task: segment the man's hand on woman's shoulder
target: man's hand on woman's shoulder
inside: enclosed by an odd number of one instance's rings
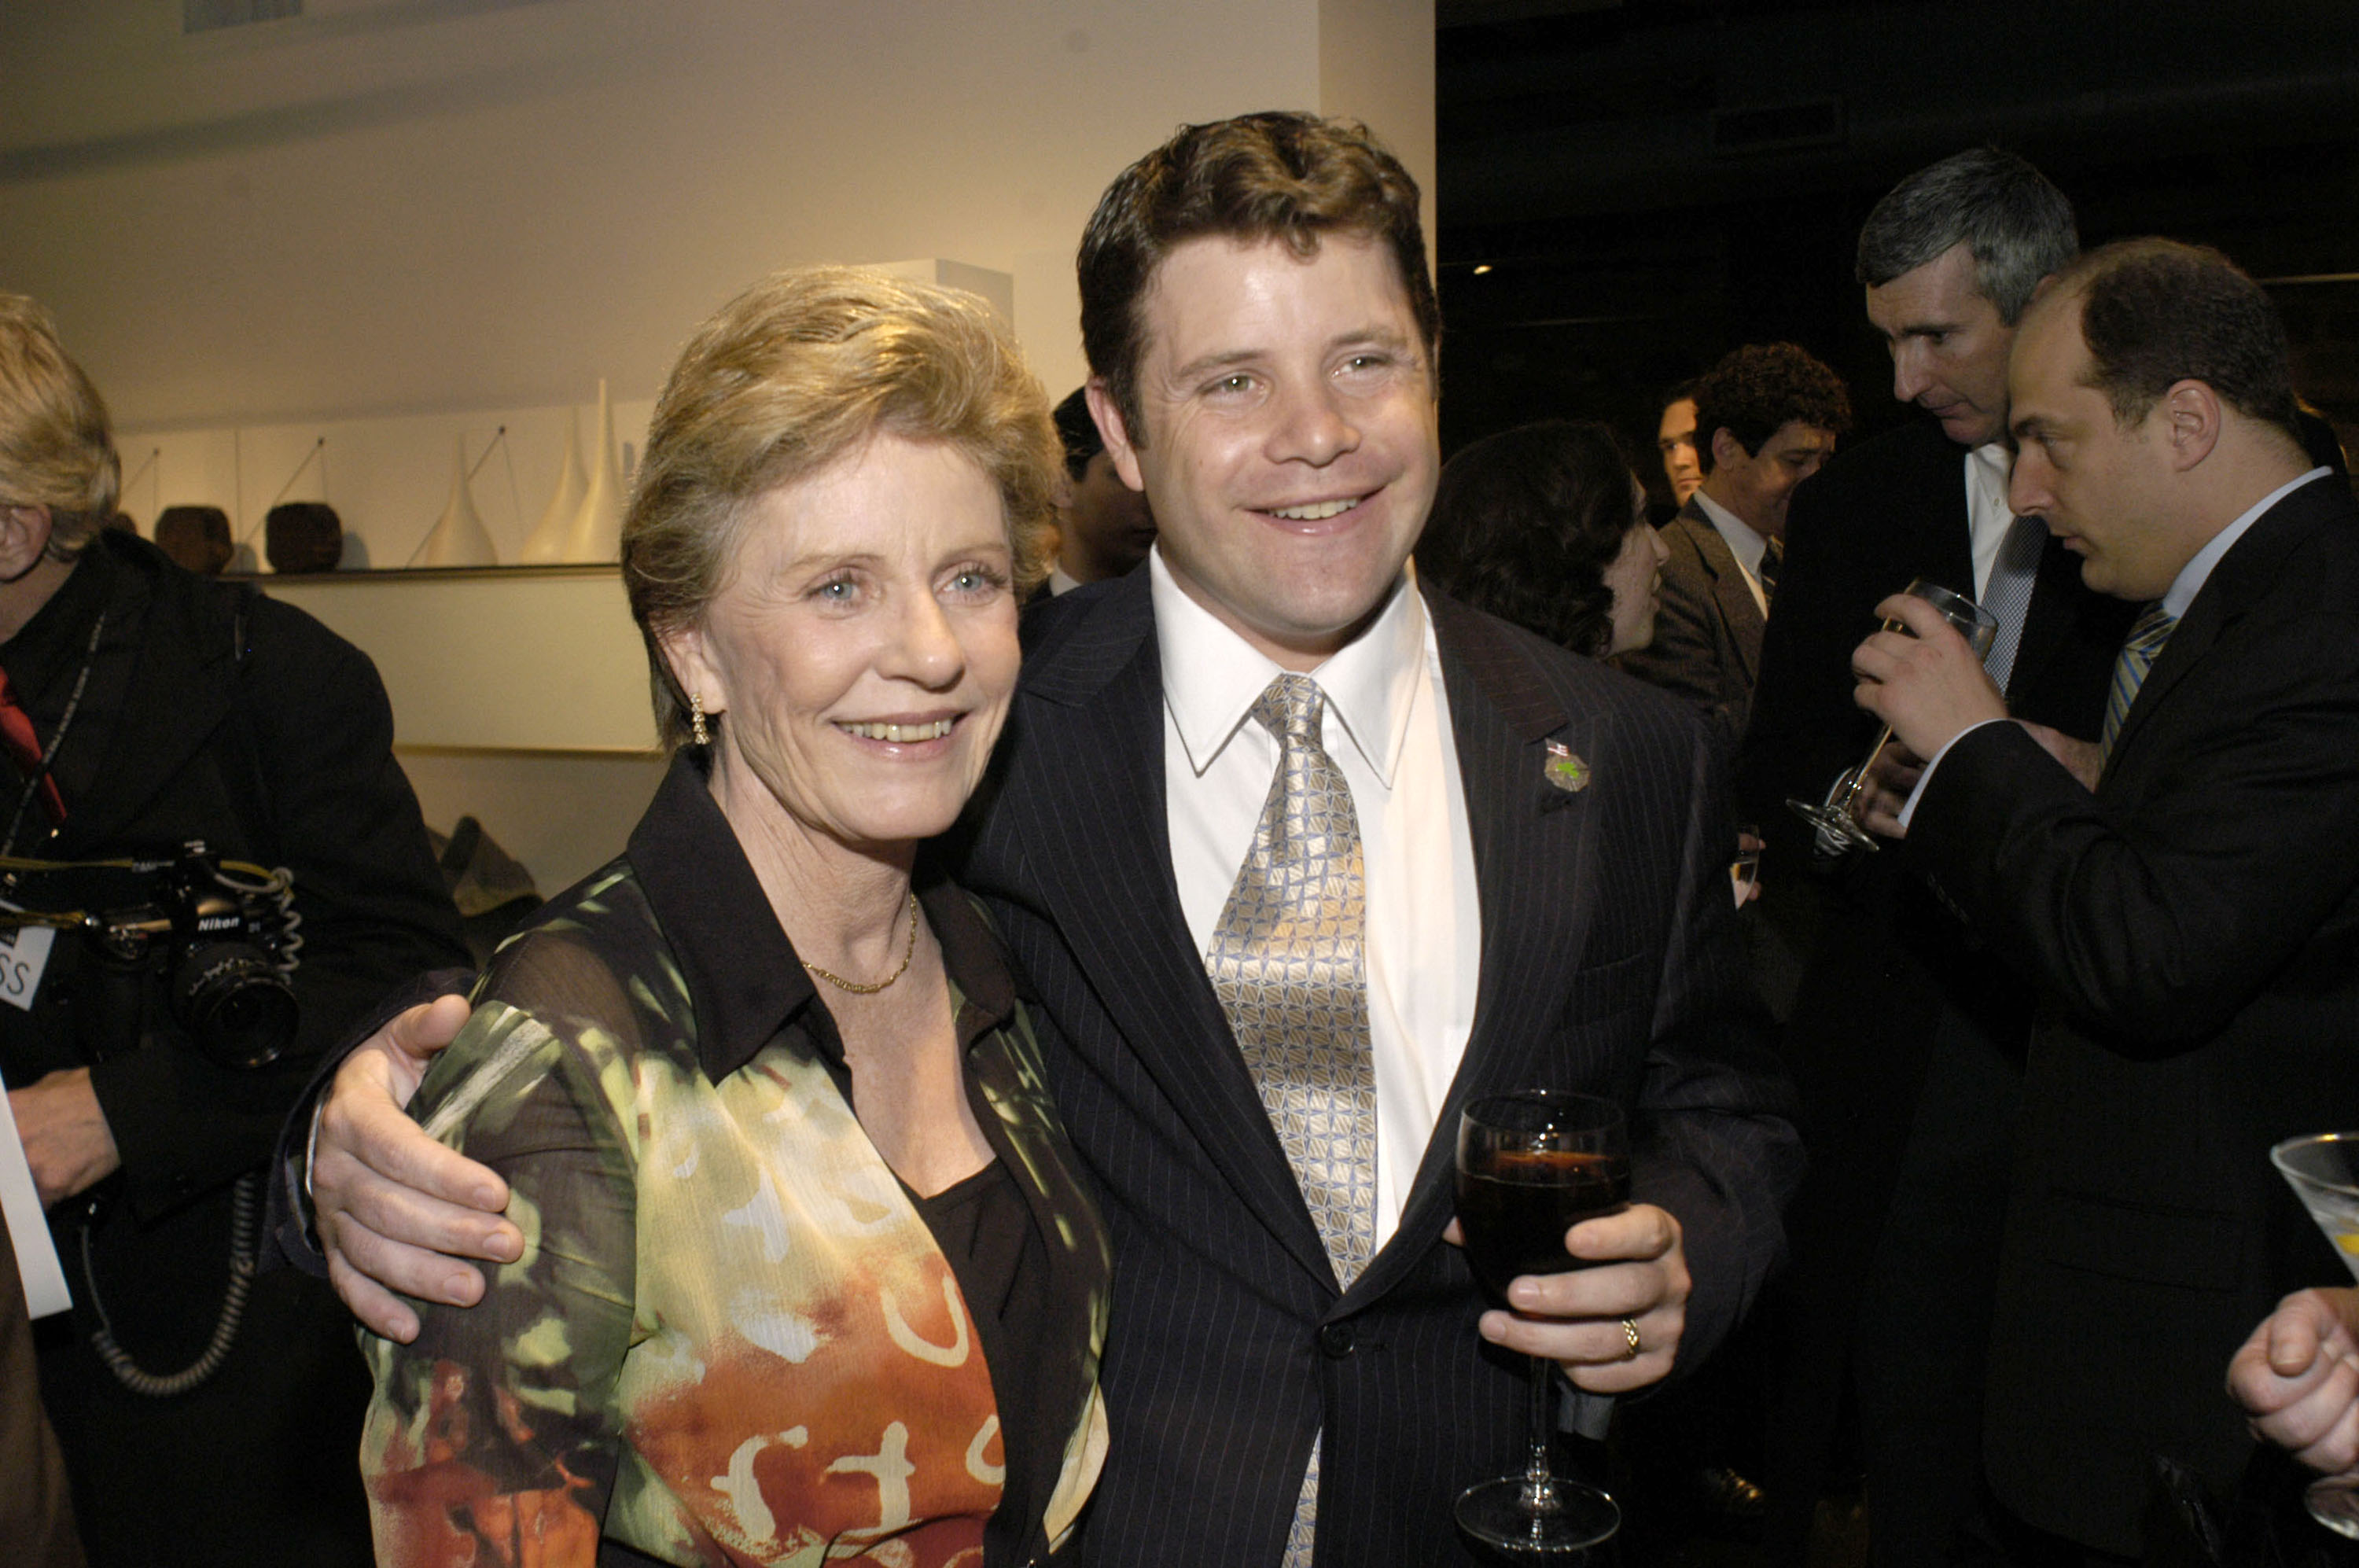
[[[407,1344],[419,1332],[417,1314],[400,1295],[449,1305],[472,1306],[484,1293],[484,1276],[463,1258],[509,1263],[521,1253],[522,1233],[502,1215],[509,1194],[497,1174],[429,1138],[404,1110],[435,1056],[455,1038],[470,1014],[464,996],[446,996],[404,1011],[357,1049],[341,1067],[315,1121],[308,1181],[317,1229],[334,1290],[359,1319],[376,1334]]]

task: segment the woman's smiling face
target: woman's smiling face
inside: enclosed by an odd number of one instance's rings
[[[1009,536],[998,490],[977,463],[950,446],[879,432],[834,463],[754,501],[726,580],[700,624],[665,636],[666,650],[684,688],[722,717],[716,736],[717,779],[749,773],[787,817],[807,831],[857,847],[911,842],[946,831],[982,777],[1015,687],[1019,656]]]

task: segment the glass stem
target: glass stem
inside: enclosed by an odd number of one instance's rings
[[[1529,1410],[1530,1449],[1519,1500],[1526,1512],[1537,1519],[1561,1511],[1549,1462],[1549,1446],[1550,1439],[1550,1388],[1555,1365],[1546,1357],[1532,1357]]]
[[[1848,816],[1855,815],[1855,805],[1864,787],[1867,777],[1875,760],[1892,736],[1892,726],[1888,723],[1883,725],[1864,761],[1854,774],[1838,809],[1842,814]]]

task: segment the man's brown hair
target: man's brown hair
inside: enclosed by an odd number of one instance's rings
[[[1361,123],[1289,112],[1266,112],[1182,128],[1173,138],[1125,170],[1105,191],[1085,231],[1078,258],[1083,345],[1092,371],[1104,380],[1136,446],[1144,444],[1136,375],[1146,346],[1140,306],[1161,261],[1180,244],[1210,235],[1247,243],[1283,240],[1299,257],[1310,257],[1329,233],[1374,240],[1388,248],[1400,273],[1430,364],[1439,351],[1440,316],[1426,258],[1417,183]]]
[[[2106,396],[2117,423],[2127,426],[2142,420],[2170,387],[2182,380],[2201,381],[2244,416],[2277,426],[2298,444],[2302,441],[2287,336],[2275,305],[2258,285],[2215,248],[2160,238],[2121,241],[2091,252],[2058,278],[2058,293],[2081,296],[2082,336],[2093,363],[2088,384]]]
[[[1842,435],[1851,425],[1851,411],[1846,387],[1833,370],[1793,343],[1744,345],[1729,354],[1692,385],[1690,394],[1697,404],[1696,447],[1702,473],[1713,471],[1712,436],[1726,428],[1749,457],[1756,457],[1769,438],[1789,422]]]

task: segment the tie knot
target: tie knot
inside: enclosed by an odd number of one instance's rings
[[[2176,618],[2167,612],[2159,601],[2148,605],[2133,625],[2128,639],[2128,646],[2145,654],[2152,654],[2166,642],[2175,627]]]
[[[1312,677],[1296,672],[1283,672],[1277,676],[1254,704],[1251,714],[1283,743],[1321,746],[1324,695]]]

